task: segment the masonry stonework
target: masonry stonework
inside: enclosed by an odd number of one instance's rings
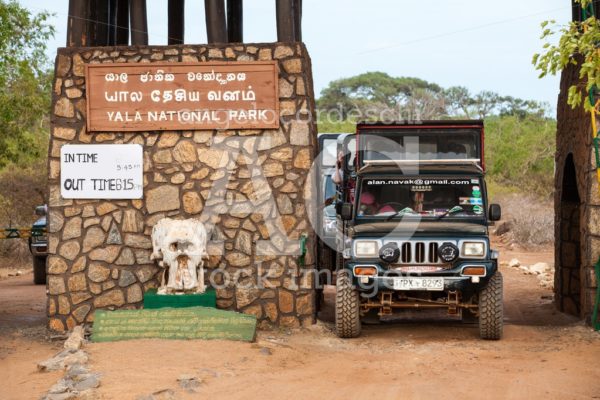
[[[589,321],[593,308],[597,283],[594,274],[594,264],[598,261],[600,254],[600,193],[598,189],[590,116],[580,107],[573,109],[567,103],[568,88],[575,84],[580,84],[579,71],[575,66],[569,66],[562,74],[560,92],[557,111],[557,140],[555,187],[555,294],[556,304],[559,310],[572,314]]]
[[[49,188],[48,236],[49,240],[47,307],[50,329],[61,331],[82,323],[92,323],[95,309],[128,309],[141,308],[144,292],[159,285],[159,268],[150,259],[152,226],[162,218],[198,218],[213,227],[209,247],[210,258],[207,274],[212,274],[219,287],[217,291],[218,307],[256,315],[260,327],[281,326],[294,327],[314,323],[314,275],[302,273],[314,269],[314,236],[304,199],[311,191],[305,188],[316,147],[316,132],[310,58],[303,44],[276,43],[214,46],[193,45],[95,48],[61,48],[56,59],[52,109],[52,129],[48,160]],[[107,133],[87,133],[86,128],[86,86],[84,68],[85,63],[124,63],[231,61],[253,61],[277,60],[279,68],[279,100],[281,123],[279,130],[240,130]],[[60,149],[63,144],[124,144],[141,144],[144,152],[144,198],[139,200],[71,200],[62,198],[60,188]],[[302,260],[296,255],[258,255],[256,242],[270,239],[276,248],[287,239],[297,242],[303,234],[307,236],[306,254]],[[269,230],[266,220],[275,215],[281,231]],[[267,278],[257,285],[258,273],[267,271]],[[215,193],[214,188],[220,181],[223,193]]]

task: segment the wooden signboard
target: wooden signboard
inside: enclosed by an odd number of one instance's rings
[[[204,307],[191,307],[187,308],[167,308],[148,310],[123,310],[111,311],[99,310],[95,312],[92,337],[92,342],[103,342],[134,339],[152,338],[165,339],[215,339],[249,341],[254,341],[256,326],[256,318],[250,315]]]
[[[114,131],[196,130],[209,129],[277,129],[279,125],[278,72],[276,62],[221,62],[129,64],[125,63],[101,64],[86,64],[87,113],[87,131],[107,132]]]

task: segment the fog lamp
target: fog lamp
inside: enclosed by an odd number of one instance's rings
[[[462,269],[461,275],[466,276],[484,276],[486,275],[486,271],[485,267],[481,266],[467,266]]]
[[[376,267],[372,266],[357,266],[355,267],[354,268],[354,275],[357,276],[373,276],[377,274],[377,270]]]

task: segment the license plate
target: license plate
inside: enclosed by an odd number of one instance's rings
[[[416,290],[439,291],[444,291],[444,278],[406,278],[393,278],[393,290]]]

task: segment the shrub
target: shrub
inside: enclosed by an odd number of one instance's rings
[[[556,121],[533,116],[522,118],[511,116],[486,118],[485,147],[485,156],[488,175],[488,179],[499,185],[511,187],[523,193],[533,193],[548,199],[554,188],[554,165]]]
[[[495,201],[501,204],[503,211],[503,221],[509,224],[510,228],[507,234],[511,241],[524,247],[544,245],[550,244],[554,242],[554,210],[552,202],[532,195],[514,194],[499,196]]]
[[[15,165],[11,165],[0,172],[0,216],[0,228],[30,228],[33,221],[38,218],[34,213],[35,207],[45,203],[47,196],[47,172],[45,160],[41,160],[28,167],[19,167]],[[30,264],[30,257],[27,239],[5,239],[0,241],[0,262],[2,267],[22,268],[25,264]]]

